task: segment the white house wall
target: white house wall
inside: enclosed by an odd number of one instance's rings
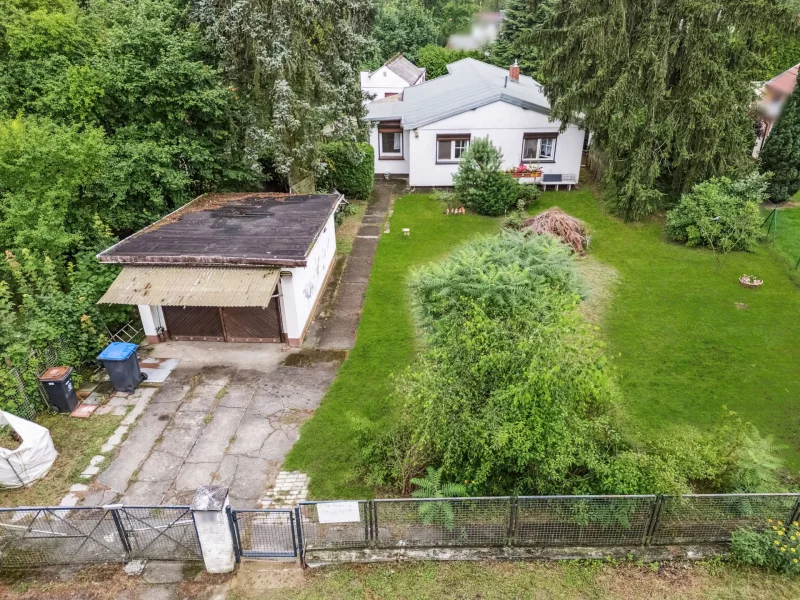
[[[385,66],[382,66],[370,76],[367,72],[361,72],[361,89],[375,96],[375,99],[380,99],[385,97],[386,93],[393,93],[398,94],[410,84],[401,77],[396,74]]]
[[[370,142],[374,149],[375,165],[375,173],[377,177],[387,173],[394,175],[409,175],[409,147],[410,131],[403,131],[403,160],[380,160],[379,155],[379,148],[378,129],[377,124],[373,124],[370,133]]]
[[[335,228],[333,215],[331,215],[315,243],[307,259],[307,266],[287,269],[281,277],[281,307],[284,331],[290,345],[299,345],[305,333],[318,299],[322,292],[336,252]]]
[[[463,133],[471,134],[471,138],[488,137],[503,153],[504,168],[516,167],[521,162],[523,137],[524,133],[557,132],[560,126],[560,121],[550,121],[547,115],[502,101],[498,101],[419,128],[416,132],[411,131],[404,152],[408,163],[409,185],[414,186],[452,186],[452,175],[457,171],[458,163],[436,164],[436,135]],[[557,137],[555,163],[541,163],[542,172],[547,173],[579,176],[584,138],[584,131],[571,124]],[[381,172],[376,161],[376,174]]]

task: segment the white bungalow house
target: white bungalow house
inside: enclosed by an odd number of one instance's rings
[[[377,175],[407,177],[411,186],[451,186],[460,158],[472,139],[487,137],[503,152],[504,168],[512,168],[524,163],[539,166],[543,173],[540,183],[572,185],[578,181],[585,133],[579,126],[571,123],[560,133],[561,121],[549,119],[550,107],[540,85],[533,78],[519,75],[519,66],[513,65],[508,71],[470,58],[447,65],[448,74],[417,86],[407,88],[398,97],[369,104],[367,119],[373,124],[370,139],[375,151],[375,171]]]
[[[402,54],[398,53],[391,58],[383,65],[373,72],[360,72],[361,90],[366,92],[375,100],[391,97],[400,94],[404,89],[424,82],[426,74],[425,69],[418,67],[405,58]]]

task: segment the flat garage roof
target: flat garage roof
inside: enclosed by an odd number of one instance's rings
[[[252,265],[305,266],[307,255],[341,199],[341,194],[314,194],[308,195],[253,193],[209,194],[200,197],[146,228],[97,255],[98,260],[103,263],[150,265],[239,266]]]

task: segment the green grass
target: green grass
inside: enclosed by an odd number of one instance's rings
[[[454,562],[343,566],[307,570],[301,574],[288,573],[280,578],[251,575],[245,564],[232,583],[227,600],[301,600],[314,599],[337,600],[363,599],[386,600],[472,599],[493,600],[546,598],[563,599],[631,600],[644,598],[661,599],[723,600],[790,599],[800,596],[800,579],[752,569],[735,567],[714,562],[707,564],[622,564],[616,566],[599,562],[513,563],[501,562]]]
[[[800,390],[800,291],[790,278],[786,263],[778,258],[772,248],[764,246],[754,253],[734,253],[717,259],[709,250],[688,248],[666,241],[660,223],[624,224],[604,214],[589,189],[573,193],[544,193],[536,211],[555,205],[588,222],[592,230],[591,255],[617,270],[619,278],[600,328],[616,365],[630,428],[638,437],[656,434],[674,427],[696,426],[705,429],[720,420],[722,404],[758,426],[762,434],[774,434],[788,447],[782,452],[790,468],[800,471],[800,411],[796,408]],[[738,276],[749,273],[765,279],[762,290],[747,290],[738,284]]]
[[[800,258],[800,206],[789,208],[782,208],[777,211],[777,230],[770,233],[769,238],[769,242],[774,244],[776,251],[786,259],[793,270],[794,270]],[[800,194],[795,198],[800,202]],[[800,271],[796,271],[799,278],[800,276]]]
[[[391,223],[391,233],[381,237],[374,263],[358,333],[356,346],[352,349],[314,417],[303,426],[300,438],[287,457],[284,468],[302,470],[311,476],[311,495],[315,498],[350,498],[373,497],[373,490],[353,481],[353,467],[357,458],[354,436],[356,428],[353,418],[363,418],[372,421],[389,420],[395,408],[388,401],[393,374],[402,371],[413,359],[415,348],[415,332],[406,296],[406,278],[413,267],[441,258],[460,243],[478,234],[498,231],[500,220],[470,215],[444,215],[444,205],[425,195],[411,195],[397,199]],[[410,237],[404,237],[401,230],[405,227],[410,228]]]
[[[0,489],[0,506],[5,507],[28,506],[52,506],[57,505],[73,483],[83,482],[79,477],[80,473],[88,467],[91,458],[100,453],[101,447],[118,426],[123,417],[108,415],[94,415],[86,419],[71,418],[66,415],[58,415],[44,414],[34,420],[49,430],[58,456],[46,476],[29,487],[17,489]]]

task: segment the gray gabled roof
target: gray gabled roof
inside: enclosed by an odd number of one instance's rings
[[[507,78],[508,71],[471,58],[467,58],[447,65],[448,74],[419,85],[407,88],[403,91],[401,101],[389,103],[372,103],[367,106],[368,110],[367,121],[399,120],[404,129],[413,129],[498,101],[502,101],[549,115],[550,107],[539,83],[527,76],[520,76],[518,83]]]
[[[422,76],[426,69],[418,67],[408,60],[402,54],[398,53],[387,61],[385,64],[386,67],[411,85],[414,85]]]

